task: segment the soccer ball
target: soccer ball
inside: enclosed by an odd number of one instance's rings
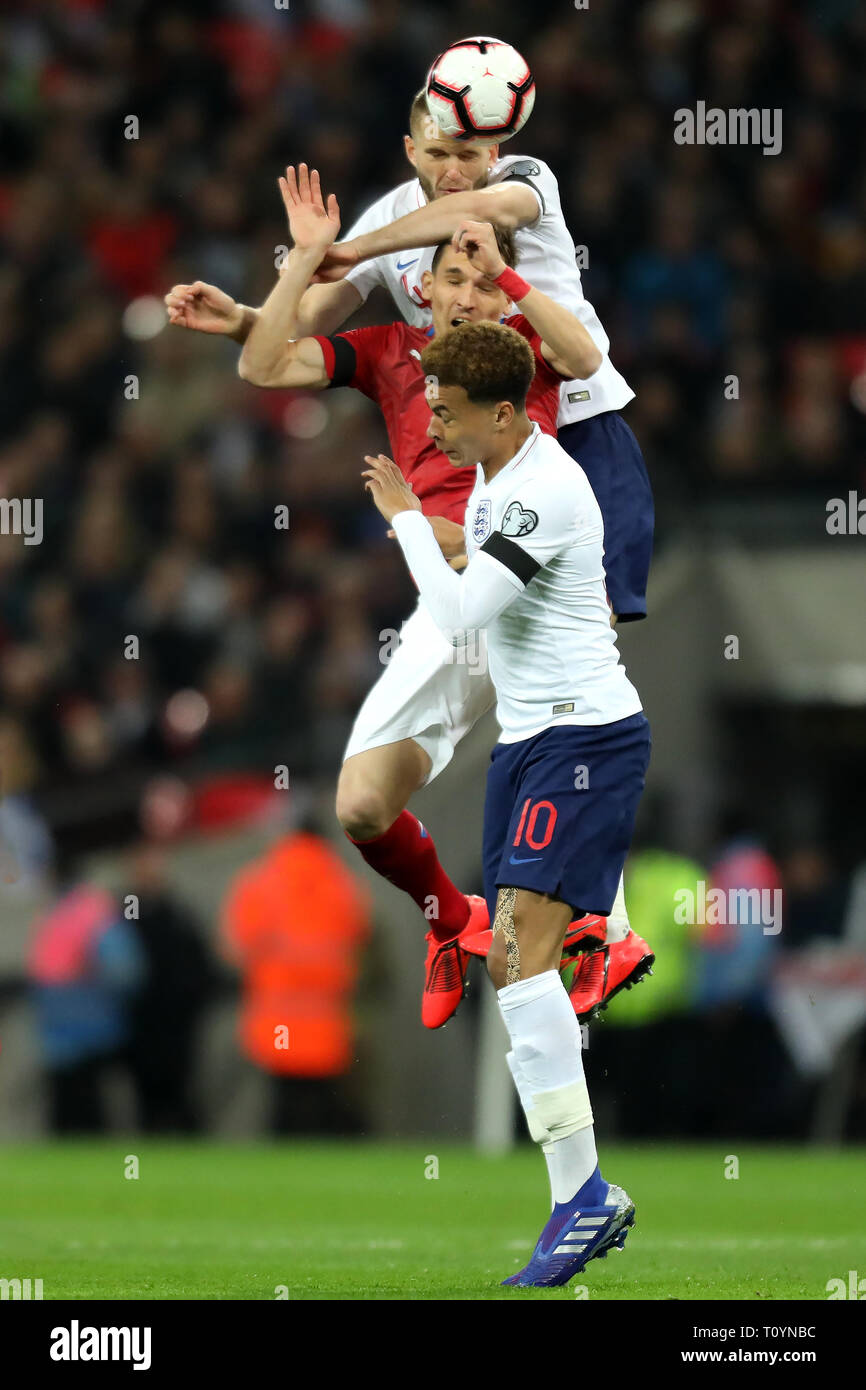
[[[510,45],[492,37],[470,37],[453,44],[434,60],[427,77],[426,90],[428,109],[442,136],[458,140],[483,139],[500,142],[510,138],[524,126],[533,108],[535,97],[535,83],[526,60]]]

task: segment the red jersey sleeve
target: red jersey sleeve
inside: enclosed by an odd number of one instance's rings
[[[541,337],[523,315],[517,314],[507,317],[504,321],[505,325],[513,329],[527,339],[537,359],[540,355],[540,349]]]
[[[379,398],[377,370],[385,354],[392,325],[375,325],[338,333],[330,336],[315,336],[324,353],[325,369],[333,386],[350,385],[377,402]]]
[[[567,379],[554,370],[542,355],[540,349],[542,340],[540,335],[523,315],[517,314],[506,319],[504,323],[525,337],[533,351],[536,362],[536,374],[539,381],[560,385]]]

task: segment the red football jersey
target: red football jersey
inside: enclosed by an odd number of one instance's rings
[[[351,377],[338,373],[337,384],[352,385],[378,404],[384,414],[393,459],[421,502],[425,515],[439,515],[463,525],[466,503],[475,483],[475,468],[455,468],[427,435],[431,412],[425,394],[425,377],[419,356],[430,340],[430,330],[412,326],[401,320],[387,325],[366,327],[317,339],[324,349],[327,374],[334,376],[334,343],[341,338],[354,350],[354,370]],[[527,398],[527,414],[544,432],[555,436],[561,383],[565,380],[551,369],[539,352],[541,338],[522,315],[515,315],[503,321],[527,339],[536,357],[536,370]]]

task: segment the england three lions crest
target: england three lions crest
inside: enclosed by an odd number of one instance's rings
[[[480,545],[487,538],[491,529],[491,513],[492,505],[490,499],[483,499],[478,504],[476,508],[472,526],[473,539]]]

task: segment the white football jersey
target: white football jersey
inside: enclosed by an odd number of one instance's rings
[[[519,741],[555,724],[599,725],[618,721],[642,710],[641,702],[622,665],[606,593],[603,560],[603,523],[599,505],[583,470],[550,435],[545,435],[537,425],[514,459],[487,484],[479,464],[475,486],[467,504],[465,531],[469,560],[481,549],[505,569],[514,585],[524,591],[490,625],[487,634],[490,676],[495,688],[503,742]],[[520,573],[521,557],[498,545],[496,536],[513,543],[529,560]]]
[[[604,725],[640,712],[642,705],[621,664],[605,588],[602,515],[584,472],[555,440],[536,425],[515,457],[488,484],[480,464],[466,510],[465,533],[469,563],[461,575],[455,573],[443,558],[428,520],[416,509],[393,515],[393,527],[420,593],[422,605],[456,647],[465,642],[469,631],[485,632],[490,678],[495,689],[502,742],[519,742],[557,725]]]
[[[609,358],[609,340],[592,305],[584,297],[573,243],[563,217],[557,181],[549,166],[529,156],[511,155],[500,158],[492,168],[488,184],[514,179],[524,182],[534,193],[540,207],[537,221],[516,231],[515,238],[519,256],[518,271],[528,282],[570,310],[580,320],[603,355],[603,362],[590,379],[563,382],[560,399],[559,426],[624,407],[635,395]],[[421,275],[430,269],[435,248],[429,247],[378,256],[352,269],[346,277],[365,299],[376,285],[388,289],[405,321],[424,328],[431,323],[430,308],[421,291]],[[347,240],[384,226],[427,204],[417,177],[401,185],[377,200],[345,235]]]

